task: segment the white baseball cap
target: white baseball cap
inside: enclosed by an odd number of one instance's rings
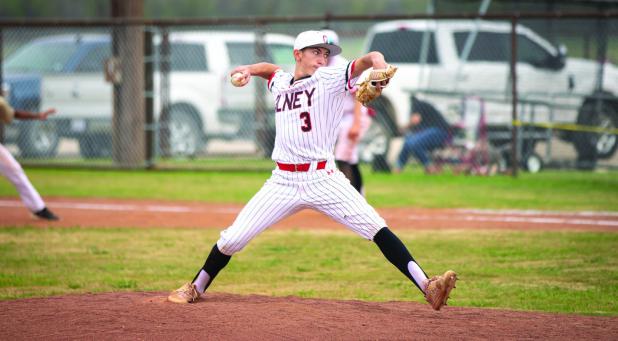
[[[308,47],[319,47],[328,49],[331,57],[341,53],[341,48],[337,44],[324,33],[320,31],[304,31],[299,34],[295,39],[294,48],[296,50],[301,50]]]
[[[338,35],[335,31],[328,29],[322,29],[324,30],[320,30],[336,45],[339,45],[339,39]]]

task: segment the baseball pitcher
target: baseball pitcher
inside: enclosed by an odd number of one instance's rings
[[[380,95],[382,87],[386,86],[395,69],[386,63],[382,54],[378,52],[371,52],[346,64],[327,67],[328,58],[340,53],[342,49],[331,41],[321,31],[306,31],[299,34],[295,40],[293,53],[296,63],[294,73],[286,73],[277,66],[269,63],[260,63],[236,67],[230,74],[237,86],[244,86],[255,76],[265,79],[275,105],[276,136],[272,158],[276,166],[270,178],[241,211],[231,226],[223,231],[203,265],[192,280],[170,294],[167,300],[177,303],[189,303],[198,300],[221,270],[226,266],[232,255],[240,251],[254,238],[267,228],[284,218],[303,209],[308,208],[324,213],[362,237],[375,242],[386,258],[419,288],[433,308],[438,310],[446,304],[450,291],[455,287],[456,275],[452,270],[429,279],[401,241],[387,226],[384,220],[367,202],[336,167],[333,152],[342,115],[344,98],[355,85],[356,81],[364,71],[373,68],[360,90],[364,104]]]

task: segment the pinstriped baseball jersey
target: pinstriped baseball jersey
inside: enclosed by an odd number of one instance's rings
[[[288,216],[304,209],[312,209],[323,213],[347,227],[364,238],[371,240],[380,229],[386,226],[384,219],[374,210],[336,167],[333,151],[342,114],[343,102],[348,90],[354,85],[354,79],[349,78],[354,66],[354,62],[338,67],[321,67],[310,77],[294,80],[292,75],[279,70],[269,79],[268,87],[275,99],[276,131],[275,147],[272,157],[276,162],[292,164],[307,163],[312,164],[308,171],[295,172],[278,169],[273,170],[271,177],[240,212],[233,224],[222,232],[217,244],[218,250],[227,255],[231,255],[243,249],[250,241],[267,228]],[[324,160],[328,161],[323,169],[318,169],[317,164]]]
[[[354,67],[354,62],[332,67],[321,67],[310,77],[294,80],[292,74],[278,70],[269,81],[268,87],[274,97],[275,103],[276,138],[272,157],[274,161],[289,163],[297,163],[315,160],[326,160],[331,158],[336,140],[338,128],[343,112],[344,101],[348,90],[352,88],[356,80],[349,77]]]
[[[351,164],[358,164],[359,159],[358,146],[358,142],[364,135],[368,129],[371,123],[371,119],[368,114],[368,110],[365,106],[361,106],[361,124],[357,140],[351,140],[348,134],[354,122],[354,116],[356,101],[353,90],[351,90],[349,94],[344,97],[343,112],[342,118],[339,127],[339,131],[334,153],[336,160],[345,161]],[[346,65],[350,62],[340,55],[337,55],[328,59],[328,66]]]

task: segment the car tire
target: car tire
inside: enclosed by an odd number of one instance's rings
[[[199,153],[204,146],[205,142],[199,121],[192,113],[179,109],[172,109],[167,119],[163,120],[161,135],[161,151],[164,156],[173,157],[193,157]]]
[[[112,153],[112,140],[110,134],[94,134],[90,135],[83,135],[79,138],[80,154],[83,158],[87,159],[100,158],[107,158],[111,157]]]
[[[612,158],[618,146],[618,135],[609,133],[605,133],[583,132],[579,131],[573,133],[573,143],[578,155],[578,160],[591,160]],[[608,103],[604,101],[601,105],[601,110],[597,111],[595,101],[589,101],[583,105],[580,109],[577,120],[578,125],[601,127],[605,129],[616,129],[618,126],[618,111]]]
[[[58,133],[58,129],[56,123],[52,121],[28,121],[20,123],[20,130],[17,142],[20,152],[20,156],[25,157],[39,158],[44,157],[52,157],[56,156],[60,138]]]

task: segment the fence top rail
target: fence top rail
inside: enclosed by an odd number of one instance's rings
[[[214,25],[265,25],[275,23],[293,23],[322,21],[326,22],[337,21],[379,21],[413,19],[478,19],[497,20],[538,19],[603,19],[618,18],[618,11],[608,11],[604,12],[531,12],[495,13],[480,15],[476,13],[440,14],[412,14],[404,15],[400,14],[394,15],[387,14],[375,15],[340,15],[328,14],[317,16],[282,16],[210,18],[179,18],[159,19],[137,18],[112,18],[90,19],[44,18],[28,18],[0,19],[0,27],[26,26],[30,27],[77,26],[124,26],[128,25],[145,26],[191,26]]]

